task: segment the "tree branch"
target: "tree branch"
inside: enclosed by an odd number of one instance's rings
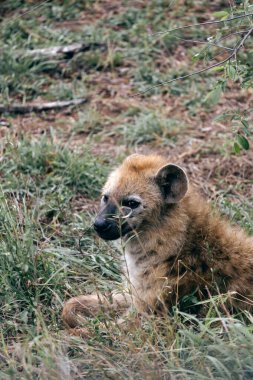
[[[242,34],[243,33],[248,32],[248,29],[244,29],[240,31],[235,31],[231,33],[225,35],[221,37],[216,41],[219,42],[230,37],[234,35]]]
[[[161,35],[173,32],[179,30],[185,29],[193,27],[203,26],[208,25],[217,24],[229,22],[240,18],[244,18],[248,16],[252,16],[253,14],[253,13],[250,13],[246,14],[240,15],[233,17],[229,18],[225,20],[217,20],[209,21],[201,23],[186,25],[181,27],[177,27],[163,32],[157,32],[150,35],[152,36]]]
[[[190,39],[186,39],[176,36],[175,37],[175,38],[180,40],[181,41],[189,42],[198,44],[206,44],[210,46],[213,46],[227,50],[231,50],[232,52],[233,48],[227,47],[220,45],[217,44],[213,42],[213,43],[208,41],[194,40]]]
[[[232,36],[238,35],[243,33],[248,32],[248,29],[244,29],[240,31],[235,31],[226,35],[223,36],[216,40],[214,38],[213,42],[209,41],[210,40],[206,41],[200,40],[187,39],[177,36],[173,37],[181,41],[190,42],[198,44],[204,44],[217,47],[222,48],[226,50],[234,50],[234,46],[233,48],[222,46],[224,45],[219,45],[218,43]]]
[[[140,92],[133,95],[133,97],[141,95],[155,88],[163,86],[163,85],[171,83],[178,80],[183,80],[187,78],[191,77],[195,75],[200,74],[214,68],[219,66],[229,61],[234,57],[236,57],[238,52],[241,48],[247,39],[253,31],[253,27],[249,29],[245,35],[235,47],[232,52],[228,57],[221,61],[211,65],[202,69],[186,75],[171,79],[172,80],[162,82],[156,85],[152,86],[145,90]]]

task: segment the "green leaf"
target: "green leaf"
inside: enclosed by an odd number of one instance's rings
[[[225,112],[221,114],[213,118],[215,119],[212,120],[217,121],[221,121],[225,120],[230,121],[236,120],[237,115],[233,112],[229,113],[230,112]]]
[[[241,150],[241,149],[238,143],[236,142],[234,142],[234,150],[236,154],[239,154]]]
[[[201,51],[192,56],[193,63],[194,62],[196,62],[203,58],[203,52]]]
[[[243,119],[242,121],[241,119],[241,122],[247,130],[248,128],[249,130],[249,125],[247,120]]]
[[[210,68],[210,72],[218,72],[224,70],[225,66],[223,65],[219,65],[221,66],[217,66],[211,69]]]
[[[213,15],[215,17],[221,19],[227,18],[229,15],[229,13],[225,11],[216,11],[218,12],[214,12]]]
[[[235,68],[230,64],[228,64],[226,68],[226,73],[229,79],[234,80],[238,79],[237,78],[237,72]]]
[[[242,121],[241,119],[241,123],[243,124],[242,130],[246,136],[250,136],[251,133],[250,130],[249,124],[247,120],[243,119]]]
[[[208,105],[210,106],[215,105],[219,102],[221,93],[222,93],[222,90],[220,86],[219,86],[215,88],[215,89],[208,93],[203,102]]]
[[[244,150],[248,150],[249,148],[249,143],[246,137],[242,135],[238,134],[237,135],[236,137],[238,142]]]

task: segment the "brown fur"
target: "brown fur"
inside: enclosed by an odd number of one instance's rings
[[[138,312],[157,311],[166,311],[168,307],[176,303],[179,298],[197,289],[205,297],[207,293],[216,294],[220,292],[231,292],[230,302],[236,307],[253,309],[253,238],[246,235],[244,231],[237,227],[233,227],[212,210],[208,203],[190,186],[180,201],[167,203],[162,195],[159,182],[154,180],[160,168],[166,165],[166,159],[159,156],[151,156],[133,155],[126,159],[120,168],[113,172],[105,185],[104,190],[118,205],[124,197],[136,193],[142,200],[142,211],[129,222],[136,225],[134,232],[123,237],[122,241],[125,246],[125,272],[126,284],[129,288],[133,298],[117,295],[110,305],[103,296],[100,302],[97,295],[83,296],[72,299],[65,304],[63,312],[63,319],[68,326],[75,327],[80,323],[80,315],[95,315],[101,308],[101,304],[107,310],[126,309],[128,305],[134,304]],[[170,186],[170,191],[181,194],[185,185],[180,182]]]

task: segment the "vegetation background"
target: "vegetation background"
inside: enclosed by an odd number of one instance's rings
[[[119,328],[113,319],[105,319],[103,315],[86,321],[89,334],[86,339],[71,336],[63,330],[61,312],[64,301],[72,296],[97,291],[108,292],[120,285],[119,251],[98,239],[91,228],[101,187],[109,170],[131,152],[157,152],[168,156],[168,160],[179,163],[185,167],[193,183],[233,222],[253,233],[253,152],[249,149],[253,102],[252,77],[253,47],[252,36],[238,54],[238,60],[218,69],[152,89],[138,96],[132,96],[160,83],[192,72],[226,57],[226,48],[216,53],[217,48],[206,44],[207,38],[252,27],[252,17],[228,24],[209,25],[161,35],[155,33],[189,24],[221,19],[242,12],[253,12],[249,1],[139,0],[135,1],[97,0],[34,1],[8,0],[0,3],[0,68],[1,108],[0,132],[1,136],[0,245],[0,379],[235,379],[253,379],[253,316],[246,312],[231,315],[225,307],[220,307],[226,295],[207,300],[202,314],[198,313],[198,301],[193,293],[184,298],[169,314],[166,321],[151,317],[142,319],[140,327]],[[71,101],[83,98],[83,104],[37,112],[30,108],[54,101]],[[74,48],[74,50],[56,53],[41,49],[58,46]],[[237,41],[234,34],[226,46]],[[19,108],[11,109],[15,103]]]

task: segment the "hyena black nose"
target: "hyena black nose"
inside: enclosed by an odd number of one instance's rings
[[[111,226],[111,224],[105,219],[101,218],[97,218],[94,223],[94,229],[98,232],[104,232],[108,230]]]

